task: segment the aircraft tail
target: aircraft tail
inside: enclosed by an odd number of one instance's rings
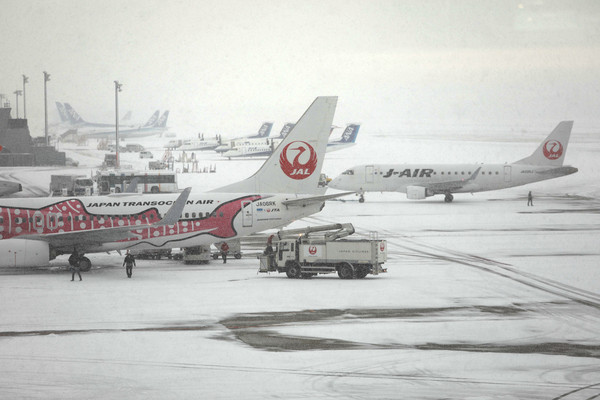
[[[63,104],[59,102],[56,102],[56,106],[58,111],[61,122],[68,122],[70,121],[65,108]]]
[[[285,138],[295,125],[294,123],[286,123],[280,132],[279,137],[281,138]]]
[[[81,116],[71,107],[69,103],[64,103],[64,105],[69,121],[74,124],[78,124],[85,123],[85,122]]]
[[[121,118],[121,122],[129,122],[131,118],[132,113],[131,111],[127,111],[127,113]]]
[[[539,146],[530,156],[515,162],[517,164],[523,164],[545,166],[554,166],[558,167],[563,165],[573,124],[573,121],[561,121],[556,127],[542,142]]]
[[[273,125],[273,122],[264,122],[259,129],[257,134],[249,137],[250,138],[265,138],[269,136]]]
[[[150,118],[143,126],[144,127],[149,127],[153,126],[157,123],[159,116],[159,110],[156,110]]]
[[[245,180],[213,190],[215,192],[240,193],[244,192],[271,193],[318,194],[324,190],[318,186],[330,131],[337,102],[337,96],[331,97],[317,97],[290,132],[256,173]]]
[[[158,120],[157,122],[156,120],[156,127],[163,128],[167,127],[166,126],[169,115],[169,110],[166,110]]]
[[[339,141],[339,142],[344,143],[355,143],[361,124],[356,124],[352,123],[354,124],[348,124],[343,133]]]

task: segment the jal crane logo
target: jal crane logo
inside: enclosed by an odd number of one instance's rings
[[[563,153],[563,148],[562,144],[558,141],[554,140],[549,140],[544,144],[543,149],[543,153],[546,158],[550,160],[555,160],[561,157]]]
[[[316,169],[318,161],[317,155],[313,147],[308,143],[301,141],[294,141],[285,146],[280,156],[280,166],[285,175],[293,179],[300,180],[310,177]],[[291,155],[295,158],[290,162],[289,158]],[[294,151],[297,151],[294,156]]]
[[[308,250],[310,255],[316,255],[317,251],[317,247],[313,245],[311,245]]]
[[[380,250],[381,252],[385,251],[385,244],[386,243],[382,242],[380,244]]]

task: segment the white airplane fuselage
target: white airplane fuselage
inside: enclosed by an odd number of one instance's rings
[[[409,186],[422,186],[450,181],[464,181],[464,185],[451,190],[452,193],[469,193],[503,189],[567,175],[577,172],[576,168],[567,166],[561,167],[540,166],[513,163],[513,164],[427,164],[420,165],[398,164],[376,164],[356,166],[340,175],[330,182],[329,186],[336,189],[363,192],[375,191],[406,192]],[[472,179],[468,180],[471,176],[480,167],[479,173]],[[427,194],[430,195],[444,193],[444,191]]]
[[[140,227],[127,237],[116,240],[81,243],[77,246],[86,252],[96,252],[113,250],[154,248],[166,245],[170,247],[181,247],[207,245],[220,240],[228,240],[254,232],[280,226],[319,211],[323,204],[313,204],[302,207],[286,207],[281,201],[302,198],[293,194],[275,194],[271,195],[220,193],[207,192],[189,195],[180,219],[176,224],[157,227],[148,226],[160,220],[177,198],[179,194],[166,194],[144,195],[132,194],[70,198],[32,198],[27,200],[27,207],[23,207],[23,199],[5,199],[0,210],[0,239],[34,239],[40,236],[50,236],[54,233],[74,233],[135,225]],[[69,253],[73,248],[72,242],[63,247],[50,241],[52,249],[60,253]]]

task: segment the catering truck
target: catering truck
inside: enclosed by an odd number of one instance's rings
[[[271,244],[260,257],[260,272],[285,272],[289,278],[309,278],[316,275],[336,272],[341,279],[361,279],[370,274],[376,275],[388,271],[381,266],[387,261],[387,242],[376,237],[376,233],[372,233],[369,239],[342,239],[356,232],[352,224],[332,224],[319,227],[310,227],[301,229],[282,231],[273,236]]]

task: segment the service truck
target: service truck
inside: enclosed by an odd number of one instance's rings
[[[50,194],[53,196],[93,195],[93,180],[83,175],[70,175],[51,175],[50,188]]]
[[[290,278],[308,278],[320,274],[337,272],[339,277],[343,279],[361,279],[370,274],[376,275],[388,271],[381,266],[387,261],[387,241],[378,239],[376,233],[371,233],[371,237],[367,239],[341,239],[354,233],[354,228],[352,224],[332,224],[319,227],[310,227],[296,230],[280,231],[272,238],[272,252],[265,249],[265,253],[259,257],[261,263],[259,272],[268,272],[272,271],[283,272]]]

